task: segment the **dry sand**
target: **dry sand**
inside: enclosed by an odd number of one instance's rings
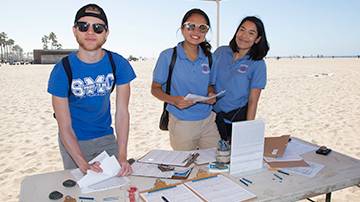
[[[268,84],[262,94],[257,116],[266,119],[266,136],[273,136],[290,134],[320,145],[326,145],[335,150],[356,158],[360,160],[360,59],[268,59]],[[17,201],[21,182],[25,176],[55,171],[62,169],[62,163],[57,144],[57,127],[56,122],[52,117],[51,97],[46,91],[48,77],[53,65],[39,65],[7,66],[1,65],[0,71],[0,201]],[[151,149],[157,148],[170,149],[167,133],[158,130],[158,121],[162,108],[162,103],[150,95],[150,87],[153,68],[155,61],[133,63],[138,78],[132,83],[132,92],[130,104],[131,121],[128,157],[138,157]],[[360,201],[360,188],[356,186],[332,193],[333,202],[352,201]],[[324,197],[316,197],[315,200],[324,201]]]

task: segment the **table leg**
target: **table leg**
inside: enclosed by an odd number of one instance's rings
[[[331,200],[331,192],[330,192],[326,194],[326,197],[325,202],[330,202]]]

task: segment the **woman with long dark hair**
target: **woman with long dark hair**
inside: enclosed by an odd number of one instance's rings
[[[206,13],[199,9],[190,9],[184,16],[180,26],[181,32],[185,41],[178,43],[175,49],[171,48],[164,50],[159,57],[153,73],[153,80],[151,88],[151,93],[160,100],[168,103],[166,109],[169,113],[169,123],[168,127],[171,145],[174,150],[193,150],[198,148],[202,149],[207,148],[216,147],[217,143],[220,138],[215,122],[215,115],[212,111],[212,105],[216,101],[213,99],[203,102],[193,102],[184,98],[188,93],[204,96],[210,96],[214,94],[209,87],[210,82],[213,72],[209,63],[211,57],[210,46],[205,37],[210,27],[210,22]],[[169,66],[174,52],[176,53],[176,57],[171,79],[170,95],[165,92],[166,85],[169,74]]]
[[[225,140],[231,140],[231,134],[232,122],[255,119],[257,107],[261,92],[265,87],[267,78],[266,75],[266,65],[263,59],[267,54],[269,47],[266,37],[264,25],[260,19],[254,16],[248,16],[243,19],[237,28],[235,33],[228,46],[219,47],[214,54],[218,60],[214,66],[216,71],[213,83],[215,83],[215,90],[218,92],[226,90],[225,96],[218,99],[214,107],[215,112],[217,113],[216,122],[221,138]]]

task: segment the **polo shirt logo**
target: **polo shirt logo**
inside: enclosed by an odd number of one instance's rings
[[[246,73],[248,69],[249,66],[245,64],[240,64],[240,65],[237,69],[238,72],[241,73]]]
[[[201,64],[202,69],[202,73],[207,74],[211,73],[210,72],[210,69],[208,64],[204,63],[205,64]]]

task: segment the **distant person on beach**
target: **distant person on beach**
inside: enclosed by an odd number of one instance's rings
[[[217,63],[213,64],[216,72],[214,79],[216,93],[226,89],[225,96],[219,98],[215,104],[214,109],[217,114],[216,119],[217,126],[222,139],[227,140],[231,140],[231,136],[232,122],[255,119],[257,107],[261,92],[265,87],[267,79],[266,70],[266,65],[263,59],[266,55],[269,49],[268,42],[266,38],[263,22],[259,18],[252,16],[248,16],[242,20],[228,46],[219,47],[214,54],[217,58]]]
[[[88,4],[77,11],[74,23],[72,30],[79,45],[78,51],[70,53],[68,57],[72,72],[72,77],[71,86],[69,89],[68,78],[62,61],[56,64],[51,73],[48,84],[48,91],[52,96],[52,103],[59,129],[59,143],[60,151],[65,169],[72,169],[78,167],[84,174],[89,170],[97,172],[102,172],[99,162],[89,164],[88,162],[105,150],[110,156],[114,154],[122,167],[118,175],[129,175],[132,171],[131,167],[127,161],[127,150],[129,127],[129,116],[128,107],[130,92],[130,83],[136,76],[130,64],[119,54],[102,49],[102,47],[108,37],[109,31],[107,18],[102,8],[95,4]],[[113,129],[111,126],[112,119],[110,111],[110,94],[115,84],[116,97],[115,130],[118,138],[115,138]],[[115,65],[115,74],[113,74],[113,68],[112,61]]]
[[[190,9],[184,16],[181,23],[180,28],[184,41],[178,43],[176,47],[176,59],[172,74],[170,95],[165,93],[166,84],[169,73],[169,67],[174,50],[173,48],[166,49],[160,54],[153,72],[153,80],[151,88],[151,93],[160,100],[168,103],[166,110],[169,112],[169,122],[168,126],[170,138],[170,144],[174,150],[193,150],[198,148],[202,149],[207,148],[216,147],[220,137],[215,124],[215,115],[212,111],[212,104],[216,101],[213,99],[203,102],[195,102],[184,99],[188,93],[204,96],[208,96],[215,95],[208,89],[213,71],[209,64],[209,57],[211,57],[211,45],[206,41],[205,37],[210,27],[210,22],[206,13],[199,9]]]

